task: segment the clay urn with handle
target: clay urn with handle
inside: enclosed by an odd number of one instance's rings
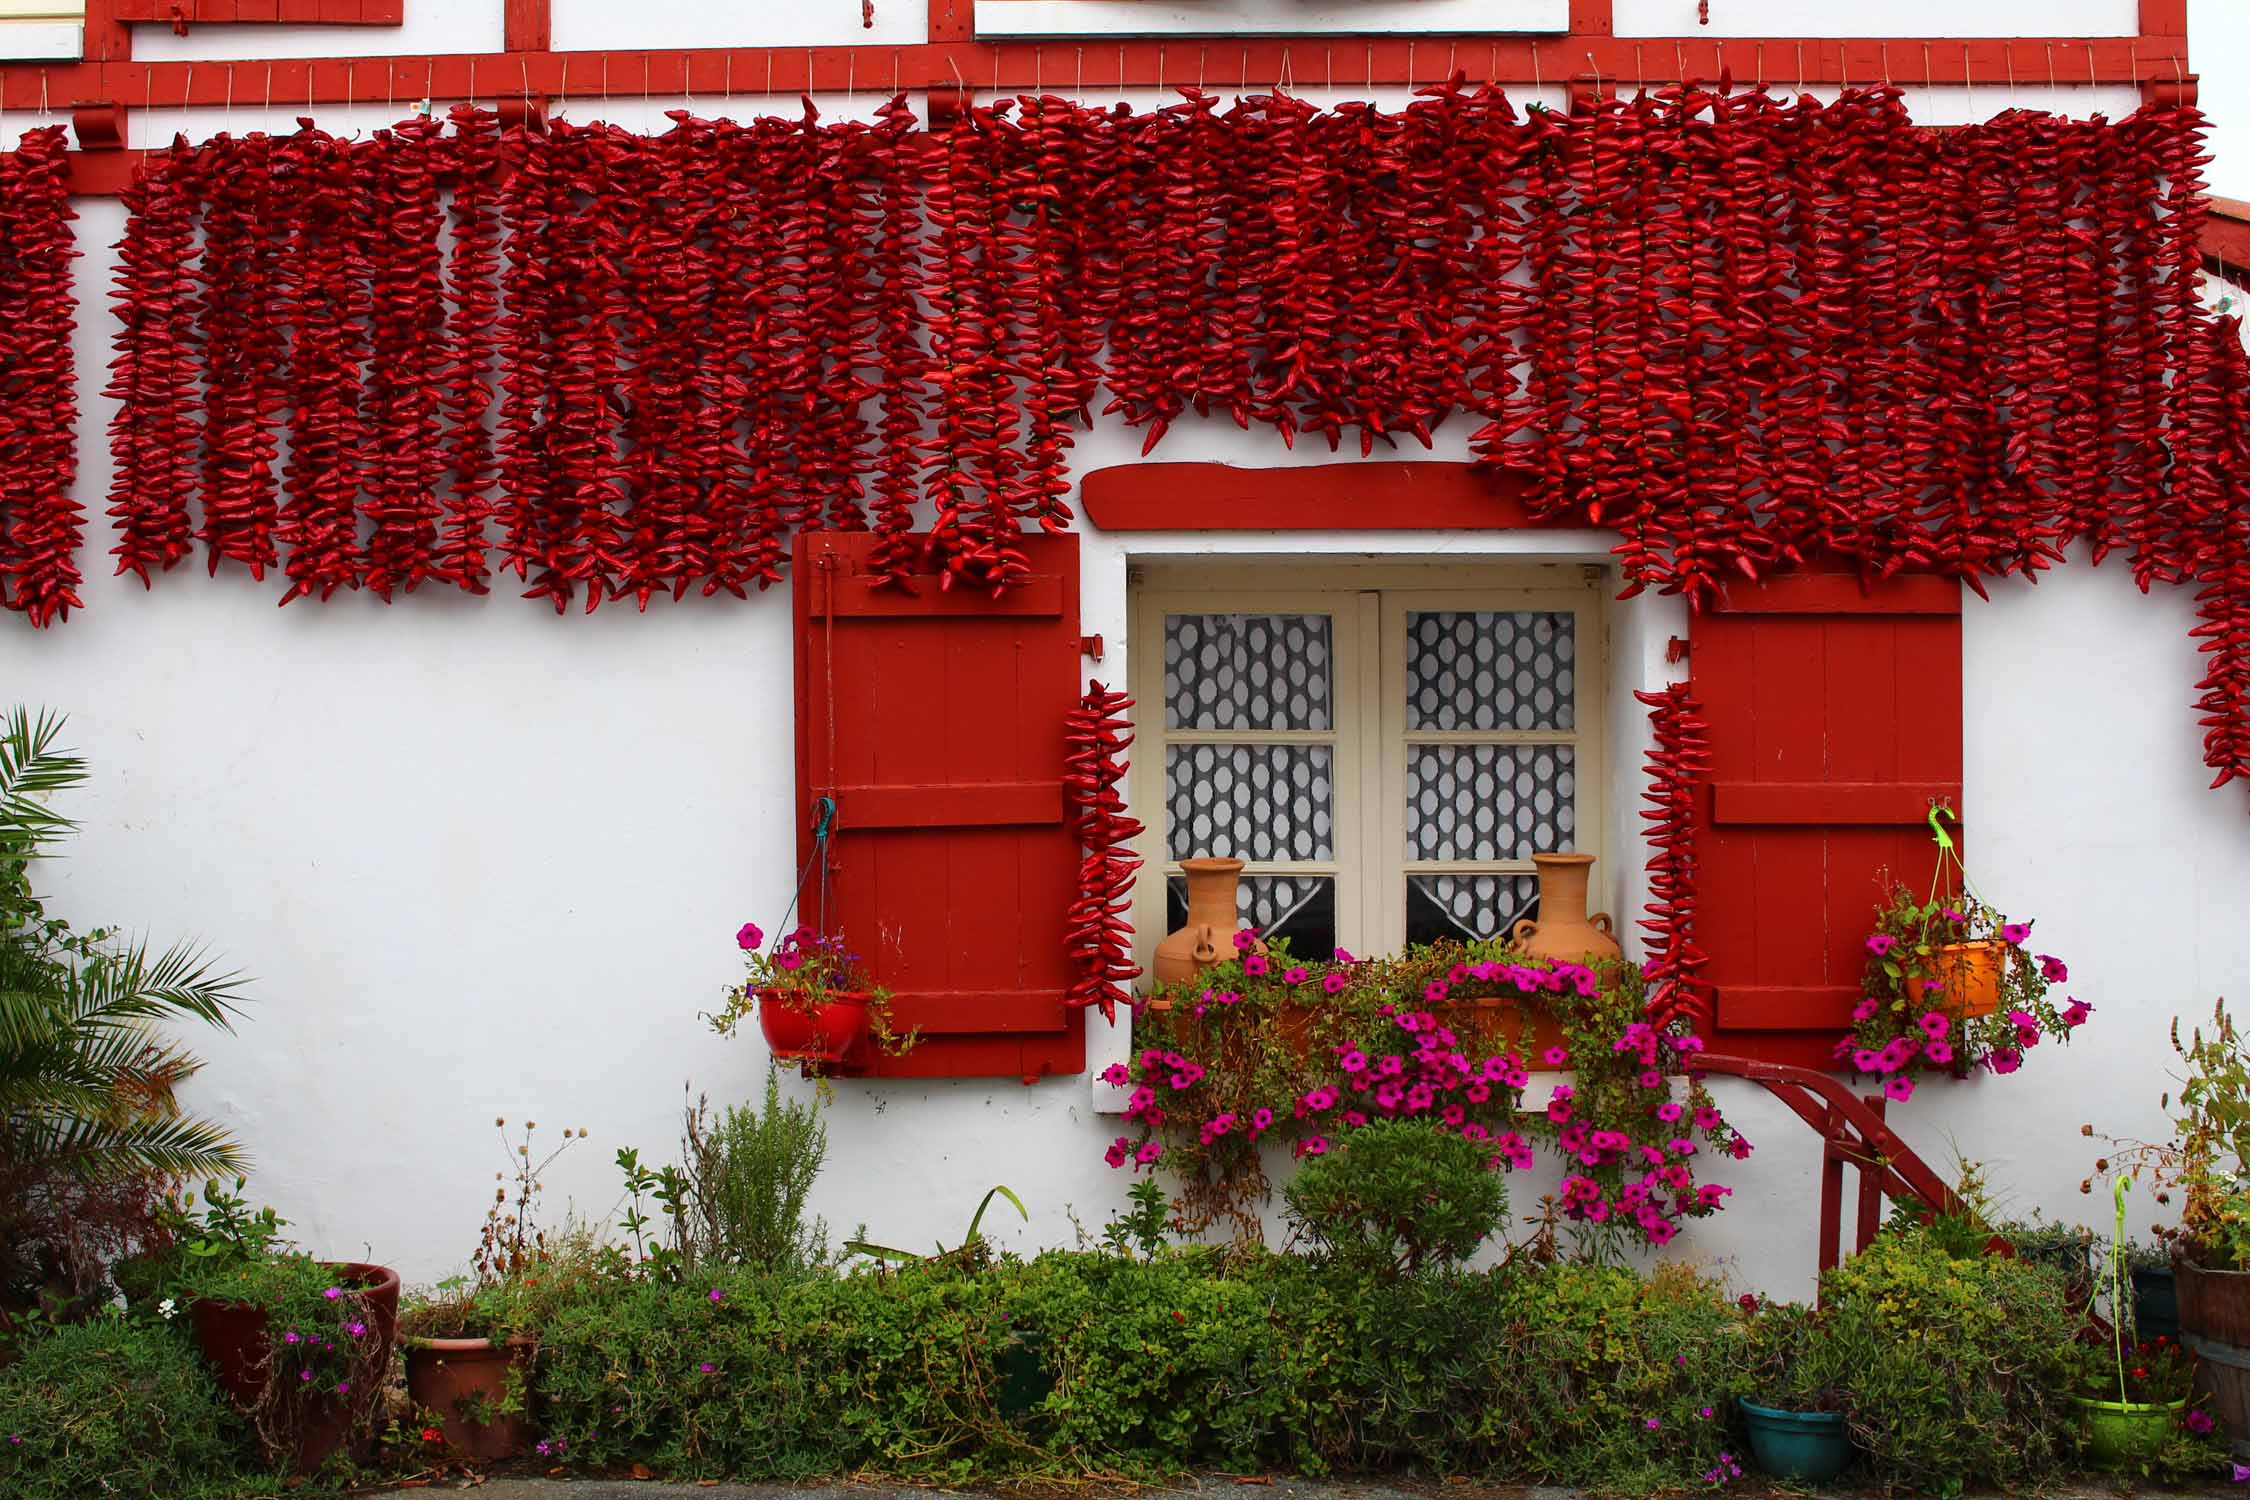
[[[1151,973],[1160,985],[1192,980],[1203,970],[1235,954],[1234,938],[1240,926],[1236,896],[1244,861],[1230,858],[1195,858],[1180,862],[1188,887],[1188,914],[1184,925],[1161,940],[1154,953]]]
[[[1511,934],[1514,943],[1529,957],[1583,963],[1620,956],[1622,949],[1615,938],[1612,920],[1608,913],[1587,914],[1588,892],[1593,855],[1575,852],[1534,853],[1532,857],[1539,880],[1539,918],[1518,920]]]

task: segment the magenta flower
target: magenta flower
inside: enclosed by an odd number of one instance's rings
[[[1320,984],[1323,993],[1332,996],[1339,993],[1346,987],[1348,982],[1342,974],[1331,972],[1323,977]]]
[[[1855,1023],[1863,1022],[1873,1017],[1878,1008],[1877,1002],[1872,996],[1863,999],[1852,1009],[1851,1018]]]
[[[309,1368],[300,1370],[299,1376],[300,1382],[309,1382],[312,1378],[312,1372]]]
[[[2208,1413],[2201,1410],[2191,1410],[2183,1417],[2183,1425],[2190,1431],[2198,1435],[2207,1435],[2214,1429],[2214,1419]]]
[[[1661,1086],[1663,1082],[1663,1075],[1657,1070],[1652,1068],[1642,1071],[1638,1076],[1639,1086],[1645,1089],[1653,1089]]]
[[[1668,1101],[1656,1109],[1657,1118],[1666,1123],[1673,1123],[1678,1121],[1684,1113],[1684,1106],[1676,1101]]]
[[[1261,1106],[1253,1110],[1251,1120],[1252,1129],[1257,1132],[1262,1132],[1272,1126],[1274,1119],[1273,1112],[1269,1108]]]
[[[1932,1011],[1924,1014],[1918,1023],[1923,1032],[1932,1040],[1942,1039],[1947,1036],[1950,1029],[1950,1019],[1940,1012]]]
[[[1870,953],[1879,956],[1887,955],[1896,945],[1897,939],[1891,934],[1878,932],[1869,936],[1866,940],[1865,946]]]
[[[1256,930],[1248,929],[1237,930],[1233,938],[1233,943],[1238,952],[1248,952],[1257,942]]]
[[[1958,924],[1966,921],[1966,916],[1962,911],[1949,907],[1942,910],[1940,914],[1943,919],[1951,923]]]
[[[350,1382],[348,1381],[339,1381],[335,1388],[337,1395],[344,1395],[349,1393],[350,1387]]]
[[[1562,1068],[1569,1063],[1569,1054],[1567,1048],[1559,1044],[1547,1048],[1542,1054],[1542,1061],[1548,1068]]]
[[[1157,1142],[1152,1140],[1142,1144],[1135,1153],[1135,1160],[1142,1165],[1153,1165],[1162,1156],[1162,1146]]]
[[[2050,983],[2062,983],[2067,981],[2069,971],[2063,961],[2051,955],[2038,955],[2037,959],[2043,978]]]
[[[1104,1083],[1114,1086],[1124,1086],[1131,1082],[1130,1070],[1123,1063],[1113,1063],[1104,1068],[1099,1077]]]
[[[1852,1051],[1852,1065],[1855,1071],[1862,1073],[1874,1073],[1881,1070],[1882,1060],[1879,1052],[1863,1048]]]
[[[711,1362],[706,1361],[700,1363],[698,1367],[700,1372],[708,1374],[715,1371],[715,1364]]]
[[[775,956],[773,961],[777,967],[785,971],[794,971],[802,967],[805,962],[805,957],[801,952],[794,949],[786,949]]]
[[[2009,1049],[2001,1048],[1992,1050],[1986,1060],[1986,1064],[1993,1073],[2000,1075],[2011,1074],[2020,1068],[2022,1059],[2020,1053]]]
[[[723,1289],[714,1287],[709,1293],[709,1299],[713,1304],[723,1303],[725,1296]]]
[[[1309,981],[1310,975],[1308,968],[1301,966],[1293,966],[1284,972],[1283,976],[1284,982],[1293,985],[1301,985]]]
[[[1350,965],[1358,961],[1346,950],[1338,946],[1334,951],[1334,961],[1341,965]]]
[[[294,1345],[301,1342],[301,1336],[296,1330],[290,1330],[284,1333],[284,1340],[285,1344]]]
[[[1650,1431],[1655,1431],[1660,1429],[1661,1423],[1658,1418],[1652,1416],[1645,1419],[1643,1424],[1646,1429]]]
[[[343,1296],[343,1290],[339,1287],[332,1286],[324,1290],[323,1297],[329,1300],[337,1300]]]
[[[2014,946],[2020,946],[2027,940],[2031,930],[2032,923],[2005,923],[2000,930],[2000,935],[2003,941]]]
[[[1882,1087],[1882,1091],[1887,1098],[1897,1101],[1904,1101],[1911,1098],[1915,1088],[1913,1081],[1908,1077],[1901,1075],[1886,1080]]]
[[[1942,1040],[1932,1040],[1924,1045],[1923,1052],[1930,1062],[1943,1066],[1952,1063],[1954,1053],[1950,1043]]]
[[[1252,952],[1242,960],[1245,973],[1252,976],[1263,976],[1268,973],[1269,965],[1265,955]]]
[[[1356,1127],[1365,1125],[1368,1121],[1368,1117],[1363,1111],[1355,1110],[1346,1110],[1341,1117],[1346,1127]]]
[[[367,1330],[366,1323],[359,1321],[354,1321],[346,1324],[346,1330],[349,1335],[356,1339],[364,1336]]]
[[[763,942],[763,931],[753,922],[747,922],[737,931],[736,938],[739,949],[746,951],[756,950]]]
[[[2071,999],[2062,1014],[2062,1018],[2066,1027],[2074,1029],[2083,1024],[2089,1017],[2093,1008],[2090,1004]]]
[[[1128,1158],[1130,1143],[1127,1137],[1121,1136],[1115,1138],[1104,1154],[1105,1162],[1113,1169],[1121,1168]]]

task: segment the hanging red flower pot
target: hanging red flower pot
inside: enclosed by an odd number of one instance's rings
[[[759,1027],[772,1055],[778,1060],[798,1062],[813,1067],[831,1067],[862,1061],[872,1048],[870,1026],[874,996],[864,992],[839,992],[816,996],[801,990],[766,988],[757,991]]]

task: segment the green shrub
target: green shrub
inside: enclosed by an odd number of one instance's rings
[[[0,1492],[17,1500],[82,1500],[86,1496],[179,1494],[199,1480],[232,1474],[243,1462],[246,1428],[230,1413],[184,1332],[169,1326],[108,1317],[65,1328],[27,1342],[17,1363],[0,1371]]]
[[[2076,1342],[2080,1318],[2054,1269],[1995,1256],[1955,1257],[1919,1232],[1880,1235],[1871,1247],[1822,1276],[1822,1321],[1831,1357],[1851,1371],[1843,1402],[1853,1435],[1867,1453],[1867,1477],[1886,1488],[1940,1494],[1984,1486],[2015,1489],[2053,1478],[2077,1453],[2078,1423],[2071,1399],[2082,1360]]]
[[[680,1247],[692,1264],[734,1264],[774,1271],[803,1269],[819,1262],[827,1252],[825,1223],[805,1220],[808,1198],[826,1157],[827,1139],[815,1105],[781,1098],[778,1069],[769,1062],[762,1109],[730,1105],[714,1121],[701,1100],[685,1112],[683,1162],[691,1184],[686,1209],[677,1227]]]
[[[1489,1167],[1490,1148],[1411,1120],[1377,1120],[1348,1134],[1329,1153],[1311,1158],[1284,1190],[1289,1221],[1327,1258],[1345,1267],[1387,1274],[1466,1260],[1499,1227],[1506,1210],[1506,1189],[1500,1174]]]

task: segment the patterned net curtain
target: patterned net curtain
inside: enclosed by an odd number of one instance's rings
[[[1480,939],[1504,935],[1521,918],[1537,915],[1535,876],[1488,868],[1444,872],[1429,866],[1527,864],[1532,853],[1574,847],[1576,803],[1574,621],[1568,613],[1408,612],[1404,646],[1406,662],[1405,831],[1407,850],[1407,930],[1410,943],[1445,937]]]

